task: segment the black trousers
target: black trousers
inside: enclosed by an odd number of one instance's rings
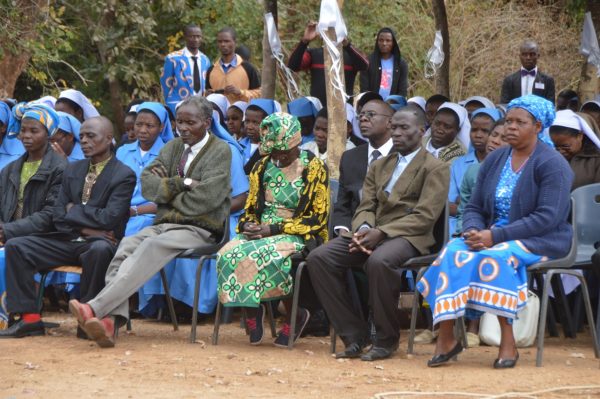
[[[38,272],[59,266],[68,265],[81,265],[83,270],[80,283],[81,301],[86,302],[92,299],[101,291],[105,284],[105,275],[108,267],[116,251],[116,246],[103,239],[99,239],[83,242],[74,242],[53,237],[35,236],[29,236],[10,239],[5,244],[6,271],[7,303],[7,310],[12,313],[38,313],[36,300],[37,296],[34,275]]]
[[[401,279],[401,270],[397,268],[411,257],[419,256],[419,252],[405,239],[401,237],[385,240],[369,255],[359,252],[350,254],[348,247],[351,239],[344,237],[338,237],[312,251],[307,258],[308,270],[315,290],[331,322],[346,344],[352,343],[365,338],[368,332],[366,321],[355,312],[347,285],[346,275],[348,268],[361,268],[367,273],[369,289],[369,304],[373,312],[377,340],[376,345],[388,347],[397,343],[400,335],[400,324],[398,316],[398,302]]]

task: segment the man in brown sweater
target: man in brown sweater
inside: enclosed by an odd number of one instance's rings
[[[206,94],[217,93],[224,94],[232,105],[235,101],[242,101],[249,102],[250,99],[261,97],[260,78],[258,72],[254,66],[235,53],[236,43],[236,34],[234,28],[226,27],[220,30],[217,35],[217,42],[221,57],[208,69],[206,80]]]

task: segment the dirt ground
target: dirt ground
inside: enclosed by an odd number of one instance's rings
[[[46,336],[13,340],[0,340],[0,398],[67,398],[71,397],[168,398],[215,398],[222,397],[245,398],[364,398],[375,397],[386,398],[417,397],[410,394],[384,394],[399,391],[420,393],[418,397],[487,397],[513,391],[528,392],[567,386],[587,386],[591,388],[568,391],[547,392],[531,395],[522,394],[509,397],[570,398],[600,398],[600,362],[594,357],[589,335],[581,333],[576,340],[553,338],[547,339],[543,368],[535,368],[535,348],[521,349],[518,367],[511,370],[495,370],[490,367],[496,356],[496,348],[484,347],[469,350],[460,355],[458,362],[444,368],[428,369],[425,362],[433,353],[434,345],[416,345],[416,355],[407,357],[405,353],[407,332],[403,334],[400,350],[392,359],[371,363],[358,360],[348,361],[335,360],[329,354],[329,338],[302,338],[293,351],[276,348],[267,334],[260,347],[250,347],[244,332],[237,323],[222,326],[218,346],[211,346],[212,323],[201,324],[197,344],[188,343],[189,325],[184,325],[175,333],[171,325],[147,320],[134,320],[132,333],[121,332],[115,348],[102,350],[93,343],[75,338],[76,322],[72,316],[64,313],[46,313],[45,320],[60,323],[60,328],[51,330]],[[472,394],[456,396],[443,392],[459,392]]]

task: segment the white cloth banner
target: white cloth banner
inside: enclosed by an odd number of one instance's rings
[[[443,51],[443,39],[441,31],[436,31],[435,36],[434,43],[432,47],[428,50],[426,64],[425,63],[424,73],[425,77],[429,79],[437,74],[437,70],[440,68],[444,61],[445,55]]]
[[[597,74],[600,78],[600,48],[596,32],[590,12],[585,13],[583,29],[581,39],[580,53],[587,57],[587,62],[593,65],[597,68]]]
[[[292,73],[284,62],[284,57],[280,40],[278,33],[272,13],[267,13],[264,15],[265,21],[265,27],[267,31],[267,35],[272,55],[285,77],[286,91],[289,101],[293,100],[300,92]]]
[[[342,15],[336,0],[322,0],[321,5],[319,22],[317,28],[324,42],[325,48],[330,54],[332,61],[332,65],[329,72],[331,73],[332,79],[331,79],[334,90],[334,96],[341,95],[345,102],[348,98],[341,76],[342,71],[341,64],[343,60],[342,55],[336,47],[347,37],[347,29]],[[336,40],[334,43],[327,35],[328,28],[335,28]]]

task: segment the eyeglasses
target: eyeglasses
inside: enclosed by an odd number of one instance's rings
[[[358,114],[358,118],[360,119],[364,117],[369,120],[371,120],[373,117],[378,116],[390,117],[389,115],[377,113],[373,111],[365,111],[367,112],[362,112]]]

